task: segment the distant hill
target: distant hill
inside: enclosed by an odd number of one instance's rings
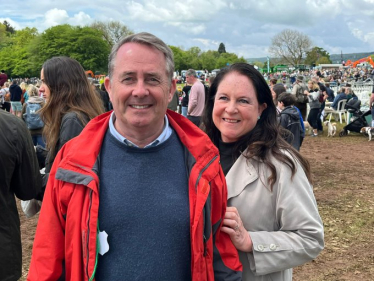
[[[374,54],[374,52],[368,52],[366,53],[360,53],[342,54],[330,54],[330,58],[333,64],[334,63],[341,63],[341,57],[345,61],[349,60],[354,61],[368,56]],[[267,61],[267,57],[261,57],[259,58],[248,58],[246,59],[248,63],[252,63],[256,61],[263,63]]]

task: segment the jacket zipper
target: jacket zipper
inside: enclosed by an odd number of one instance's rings
[[[211,159],[208,163],[200,172],[195,185],[197,192],[197,189],[198,183],[201,178],[204,171],[216,160],[218,156],[217,155]],[[205,258],[206,255],[207,253],[207,239],[205,235],[205,224],[206,224],[205,220],[205,216],[203,213],[203,240],[204,250],[203,254]],[[205,212],[204,210],[203,208],[203,212]]]
[[[93,190],[91,189],[90,188],[90,192],[89,196],[90,200],[88,214],[87,229],[87,234],[86,251],[86,256],[87,254],[86,260],[87,258],[86,267],[86,273],[88,280],[91,280],[89,276],[88,268],[89,262],[89,244],[90,228],[90,224],[89,226],[90,220],[91,211],[92,201],[92,194]]]

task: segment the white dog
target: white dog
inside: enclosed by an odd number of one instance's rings
[[[329,121],[325,121],[324,123],[326,127],[327,125],[328,131],[328,137],[334,137],[336,133],[336,123],[332,123]]]
[[[369,141],[371,141],[371,139],[374,134],[374,127],[364,127],[362,128],[361,128],[360,132],[364,134],[367,134],[369,138]]]

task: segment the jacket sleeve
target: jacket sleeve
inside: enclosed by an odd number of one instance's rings
[[[61,205],[59,199],[59,183],[55,178],[56,169],[61,159],[61,153],[59,153],[56,158],[50,174],[50,179],[48,182],[43,201],[38,223],[34,241],[31,261],[27,281],[36,280],[40,281],[47,280],[57,280],[61,277],[63,270],[63,266],[65,247],[64,237],[65,221],[61,211]]]
[[[19,199],[24,200],[29,200],[34,198],[41,189],[41,179],[39,171],[39,167],[36,155],[30,134],[26,126],[22,120],[17,120],[19,124],[13,129],[15,130],[13,136],[17,136],[15,142],[18,146],[17,153],[17,160],[18,164],[15,169],[12,179],[12,188],[15,194]]]
[[[317,257],[324,247],[324,234],[322,221],[318,212],[317,204],[313,192],[312,187],[309,183],[300,165],[296,163],[298,170],[291,181],[291,170],[283,164],[279,174],[279,181],[277,189],[276,200],[274,212],[279,229],[276,231],[249,231],[253,244],[253,252],[247,254],[251,270],[256,275],[263,275],[295,267],[303,264]]]
[[[226,233],[220,231],[226,211],[227,201],[227,188],[225,178],[222,170],[220,167],[220,172],[212,183],[211,189],[212,191],[212,215],[213,249],[213,258],[214,280],[219,281],[233,281],[242,280],[242,266],[239,260],[239,255],[230,238]]]

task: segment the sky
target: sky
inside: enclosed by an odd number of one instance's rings
[[[0,22],[6,20],[18,30],[27,27],[36,27],[40,33],[53,26],[61,24],[78,25],[82,26],[89,25],[96,20],[105,22],[113,20],[118,21],[125,25],[135,33],[144,31],[152,33],[162,39],[166,44],[180,47],[185,50],[197,46],[203,51],[212,50],[217,50],[220,43],[224,43],[227,52],[234,53],[245,58],[255,58],[271,56],[268,50],[273,37],[286,29],[296,30],[309,37],[315,46],[321,47],[331,54],[369,52],[374,51],[374,0],[234,0],[230,1],[222,0],[147,0],[133,1],[105,0],[101,1],[85,0],[12,0],[0,0]]]

